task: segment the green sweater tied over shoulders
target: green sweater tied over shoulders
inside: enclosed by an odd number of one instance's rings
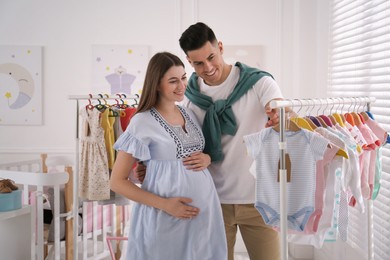
[[[272,77],[272,75],[267,72],[253,68],[239,62],[235,64],[240,70],[240,75],[239,80],[231,94],[230,94],[226,100],[218,100],[214,101],[211,97],[201,93],[198,83],[198,77],[195,72],[190,77],[185,94],[188,99],[194,104],[200,108],[206,111],[202,129],[205,139],[205,147],[204,152],[210,155],[212,161],[221,161],[224,157],[221,144],[221,136],[224,134],[235,135],[237,128],[235,117],[231,106],[244,95],[259,80],[264,76],[268,76]]]

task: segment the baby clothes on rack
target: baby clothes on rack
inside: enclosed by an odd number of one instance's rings
[[[307,235],[302,233],[301,237],[311,236],[317,241],[303,240],[297,242],[300,244],[310,244],[320,248],[324,241],[333,241],[340,239],[347,241],[350,245],[355,246],[353,229],[348,228],[349,221],[355,225],[362,225],[362,228],[367,228],[369,238],[373,237],[372,228],[372,223],[369,221],[372,217],[372,203],[368,201],[367,205],[369,209],[368,214],[368,223],[362,223],[367,219],[365,215],[360,216],[364,209],[366,203],[363,199],[363,193],[366,198],[369,190],[368,199],[373,199],[377,196],[380,185],[380,156],[381,146],[377,147],[377,142],[365,138],[365,134],[358,127],[354,125],[352,119],[361,124],[365,123],[362,117],[365,113],[373,120],[371,113],[365,112],[351,114],[347,121],[346,115],[337,114],[337,112],[328,116],[306,117],[313,120],[311,126],[324,128],[335,134],[343,140],[347,146],[346,152],[347,152],[349,159],[345,160],[336,155],[332,161],[328,168],[333,167],[334,174],[328,174],[326,180],[324,210],[319,223],[317,232]],[[323,106],[323,100],[319,99],[315,99],[308,102],[305,100],[291,100],[275,101],[271,102],[271,108],[279,108],[305,106]],[[365,97],[363,99],[357,98],[326,99],[326,107],[330,104],[344,104],[367,103],[367,106],[376,99]],[[287,241],[297,243],[286,238],[291,235],[286,235],[286,231],[291,234],[289,219],[287,214],[287,222],[280,226],[282,247],[288,247]],[[281,197],[281,215],[285,216],[286,211],[290,203],[288,187],[290,183],[280,183],[280,188],[286,187],[286,191],[287,195]],[[390,136],[384,131],[380,134],[375,133],[380,140],[385,139],[387,143],[390,143]],[[285,143],[279,143],[279,149],[281,154],[285,153],[288,146],[288,135]],[[328,224],[330,217],[332,222],[331,227],[322,229],[322,225],[326,217]],[[337,165],[333,165],[334,160],[343,160],[347,162],[344,167]],[[362,154],[369,152],[369,160],[362,161]],[[281,173],[288,172],[288,163],[284,163]],[[368,239],[369,249],[372,253],[373,244],[372,240]],[[282,120],[286,114],[285,110],[279,109]],[[361,166],[368,167],[362,175]],[[275,147],[278,147],[278,140],[275,141]],[[364,221],[357,224],[356,219]],[[287,154],[284,161],[288,161]],[[317,236],[322,236],[319,240]],[[284,134],[285,130],[280,132]],[[369,189],[367,189],[367,181]],[[295,230],[292,231],[299,233]]]
[[[330,142],[339,146],[348,153],[348,160],[335,155],[329,165],[327,174],[324,176],[326,180],[326,188],[323,195],[324,202],[322,214],[315,210],[309,219],[304,232],[299,232],[288,230],[288,241],[297,244],[309,244],[318,248],[322,247],[324,242],[332,242],[338,239],[345,241],[349,241],[353,235],[349,233],[348,226],[351,212],[351,207],[356,207],[352,211],[363,213],[365,209],[364,199],[373,199],[378,194],[378,190],[380,183],[380,169],[381,165],[380,160],[380,148],[387,142],[388,134],[384,129],[380,127],[369,117],[363,118],[358,114],[360,120],[353,126],[353,121],[340,124],[337,120],[333,121],[331,125],[322,124],[321,126],[316,124],[315,131],[327,138]],[[310,230],[312,224],[313,216],[318,218],[314,220],[319,220],[317,232],[314,228]],[[319,182],[317,182],[316,193],[320,193],[319,186]]]
[[[119,116],[115,117],[114,127],[113,125],[114,131],[115,140],[117,140],[121,134],[125,131],[130,122],[131,119],[134,115],[137,109],[135,107],[117,108],[112,108],[116,111],[118,111],[118,115]]]
[[[373,164],[374,159],[375,163],[374,169],[370,168],[369,182],[371,189],[371,199],[375,200],[379,192],[380,186],[380,182],[382,170],[382,164],[381,162],[382,154],[381,150],[384,145],[389,142],[388,137],[389,136],[385,129],[384,129],[373,119],[366,113],[362,113],[363,116],[367,125],[378,138],[379,140],[379,145],[375,151],[371,155],[370,164]]]
[[[134,115],[137,109],[134,107],[128,107],[124,109],[124,111],[125,115],[122,117],[120,117],[120,124],[123,131],[125,131],[130,122],[131,119]]]
[[[100,123],[101,112],[96,109],[89,109],[83,106],[79,113],[82,123],[82,129],[80,139],[80,147],[79,170],[79,196],[84,199],[93,200],[105,200],[110,198],[108,163],[106,148],[104,138],[104,131]]]
[[[113,127],[114,130],[115,142],[125,131],[136,111],[136,107],[127,107],[123,109],[121,108],[119,109],[114,107],[113,109],[118,111],[119,116],[115,117],[115,121]],[[115,193],[111,190],[111,197],[110,204],[112,201],[117,205],[127,205],[131,203],[131,201],[126,198],[122,195]],[[139,181],[136,177],[133,171],[129,174],[129,178],[132,182],[136,183],[139,183]],[[116,151],[114,151],[115,153],[115,159],[116,157]],[[136,167],[136,164],[133,166]]]
[[[340,188],[342,176],[348,166],[347,165],[349,160],[341,156],[336,156],[335,150],[340,149],[347,151],[345,143],[338,137],[322,126],[313,129],[331,142],[332,147],[328,148],[323,160],[317,161],[317,182],[315,200],[316,198],[316,209],[318,212],[314,217],[315,222],[311,224],[315,224],[310,228],[310,221],[303,233],[296,232],[293,235],[291,231],[288,236],[288,241],[297,244],[309,244],[318,248],[322,247],[325,239],[333,239],[337,233],[340,199]]]
[[[100,118],[101,126],[104,131],[104,139],[105,143],[108,162],[108,166],[110,170],[112,169],[115,159],[115,153],[113,147],[115,141],[114,128],[114,124],[116,120],[114,115],[112,115],[113,111],[111,108],[107,108],[102,112],[101,113],[101,120]]]
[[[137,102],[131,106],[127,105],[120,97],[121,105],[116,97],[116,104],[109,104],[105,98],[101,94],[100,97],[98,100],[99,104],[92,105],[91,101],[87,107],[91,110],[98,111],[100,115],[100,125],[103,130],[103,139],[105,146],[105,153],[107,158],[109,177],[116,157],[116,151],[112,148],[115,142],[126,129],[131,119],[137,110],[135,106],[138,102]],[[131,202],[122,196],[114,193],[113,191],[110,191],[110,196],[106,199],[99,200],[99,204],[102,205],[112,204],[114,203],[117,205],[127,205]],[[135,177],[129,172],[129,177],[135,182]],[[107,181],[107,183],[105,186],[109,185],[109,179],[103,179]],[[104,102],[104,104],[101,102],[101,98]],[[122,94],[116,94],[119,96]]]
[[[286,152],[289,156],[291,161],[291,181],[287,185],[288,200],[287,203],[288,207],[287,212],[289,229],[299,231],[303,231],[308,220],[314,210],[314,199],[316,179],[316,162],[322,159],[329,142],[328,140],[318,134],[304,129],[295,132],[290,130],[286,132]],[[259,132],[251,135],[243,136],[250,156],[255,160],[256,166],[256,200],[255,205],[262,216],[266,224],[278,228],[280,224],[280,206],[279,195],[280,191],[278,179],[279,171],[278,172],[279,150],[277,145],[279,138],[279,133],[272,128],[266,128]]]

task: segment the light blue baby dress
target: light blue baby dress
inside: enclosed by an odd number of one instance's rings
[[[141,188],[163,197],[187,197],[194,201],[189,204],[200,209],[199,215],[191,219],[178,219],[156,208],[137,203],[133,207],[129,235],[127,254],[127,260],[227,260],[226,238],[221,208],[217,193],[211,176],[208,170],[198,171],[187,170],[183,165],[182,159],[195,152],[203,150],[205,140],[192,112],[182,107],[178,106],[185,120],[185,130],[180,126],[173,126],[166,122],[155,108],[135,115],[124,133],[120,136],[114,146],[115,150],[121,150],[131,154],[147,166],[147,173]]]

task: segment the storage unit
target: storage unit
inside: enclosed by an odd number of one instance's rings
[[[22,208],[15,210],[4,212],[0,212],[0,245],[1,259],[31,259],[31,245],[32,241],[31,220],[31,206],[23,206]]]

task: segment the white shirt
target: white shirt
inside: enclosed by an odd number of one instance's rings
[[[271,100],[277,98],[283,98],[280,89],[276,82],[270,77],[264,76],[244,95],[237,101],[232,106],[238,128],[235,136],[223,135],[221,139],[222,149],[224,156],[224,160],[219,162],[213,162],[209,167],[212,176],[217,189],[220,200],[222,204],[249,204],[255,202],[255,178],[250,174],[249,169],[253,161],[247,153],[245,144],[242,136],[257,132],[263,129],[267,121],[267,116],[265,113],[265,105]],[[227,79],[221,84],[217,86],[207,86],[199,76],[198,81],[201,93],[212,97],[213,101],[221,99],[225,99],[231,94],[239,79],[240,69],[236,66],[232,66],[232,69]],[[189,100],[185,99],[183,104],[193,110],[200,123],[202,124],[206,112],[190,102]]]

